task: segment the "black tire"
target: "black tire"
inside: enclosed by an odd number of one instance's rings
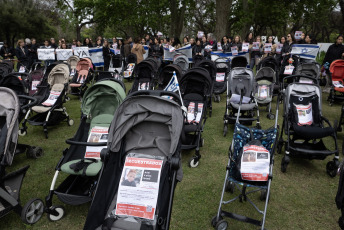
[[[34,224],[41,219],[42,216],[44,212],[44,204],[42,200],[40,199],[34,198],[36,199],[32,199],[26,203],[21,212],[21,217],[22,221],[26,224]]]
[[[32,146],[28,148],[26,154],[28,159],[29,158],[37,159],[43,156],[44,154],[43,149],[40,147]]]
[[[232,193],[233,194],[234,193],[235,185],[234,183],[227,180],[226,179],[225,191],[228,192]]]
[[[213,216],[211,221],[211,225],[215,228],[217,223],[216,220],[217,216]],[[219,216],[219,221],[223,219],[222,216]]]
[[[288,163],[286,163],[285,155],[282,159],[281,164],[281,172],[285,173],[286,172]]]
[[[273,114],[267,114],[267,118],[270,120],[274,120],[275,119],[275,115]]]
[[[335,161],[333,160],[331,161],[329,161],[326,166],[326,170],[328,175],[331,177],[335,177],[337,173],[338,167]]]
[[[262,190],[261,191],[260,196],[260,200],[263,201],[265,201],[267,197],[267,191],[268,190],[264,189]],[[269,198],[270,200],[270,197]]]
[[[224,126],[223,133],[223,135],[225,138],[228,131],[228,126],[226,123]]]
[[[216,225],[215,229],[218,230],[226,230],[228,227],[228,222],[224,220],[220,220]]]

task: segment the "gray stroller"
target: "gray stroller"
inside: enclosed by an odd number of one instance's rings
[[[18,132],[19,126],[18,117],[21,111],[32,105],[35,101],[22,106],[20,106],[19,98],[21,99],[33,99],[30,97],[21,95],[18,97],[14,91],[8,88],[0,87],[0,96],[3,100],[0,100],[0,175],[0,217],[4,216],[13,210],[19,215],[21,216],[22,221],[26,224],[34,224],[40,219],[43,213],[44,207],[43,201],[40,199],[32,199],[26,203],[24,207],[20,205],[20,191],[23,179],[29,167],[28,165],[16,171],[7,174],[4,167],[12,165],[13,158],[17,151]]]

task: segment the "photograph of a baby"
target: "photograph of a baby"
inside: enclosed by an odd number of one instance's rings
[[[126,169],[126,171],[122,179],[121,185],[126,186],[137,187],[135,186],[139,185],[142,173],[142,170],[132,169]]]

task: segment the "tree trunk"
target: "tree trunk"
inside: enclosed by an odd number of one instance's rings
[[[81,42],[81,28],[78,24],[76,27],[76,32],[77,40],[80,40]]]
[[[344,23],[344,0],[340,0],[339,3],[341,11],[342,17],[342,24],[340,33],[343,34],[344,32],[344,25],[343,27]]]
[[[245,22],[244,26],[241,28],[240,33],[241,36],[244,41],[245,37],[249,32],[251,25],[251,23],[249,22]],[[243,7],[243,11],[245,12],[249,12],[249,9],[248,0],[244,0],[242,1]]]
[[[228,26],[228,21],[230,9],[232,4],[232,0],[216,0],[216,24],[214,33],[216,38],[217,38],[217,41],[220,41],[223,36],[227,35],[226,33]]]
[[[177,5],[181,4],[180,3],[179,1],[175,0],[171,0],[170,3],[171,19],[169,36],[170,38],[175,37],[180,37],[183,27],[184,23],[184,19],[186,7],[186,4],[184,4],[179,10]]]

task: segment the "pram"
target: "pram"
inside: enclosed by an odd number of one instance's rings
[[[129,94],[136,91],[145,90],[154,90],[157,76],[157,63],[154,62],[156,61],[150,60],[144,60],[135,66],[134,73],[134,81],[132,87],[129,92]]]
[[[175,99],[179,99],[178,95],[167,91],[137,91],[127,98],[117,110],[110,127],[108,145],[107,149],[102,150],[101,155],[104,165],[97,186],[96,192],[87,216],[84,230],[115,229],[169,229],[170,219],[176,182],[182,180],[182,169],[180,165],[180,139],[183,127],[183,112],[181,108],[181,103],[160,96],[171,96]],[[122,197],[124,193],[131,197],[129,203],[124,201]],[[147,197],[139,196],[144,193],[148,195],[151,202],[145,203]],[[129,167],[131,161],[134,167]],[[130,180],[128,174],[132,175]]]
[[[182,150],[188,150],[195,149],[195,156],[192,157],[189,162],[190,167],[197,167],[201,158],[200,149],[204,144],[204,139],[202,138],[202,134],[207,117],[207,103],[211,100],[213,83],[208,71],[206,69],[199,67],[194,67],[186,72],[182,77],[180,81],[180,89],[182,97],[184,102],[184,106],[188,109],[187,113],[187,117],[185,121],[183,134],[182,141]]]
[[[163,68],[160,74],[158,81],[158,85],[157,89],[160,90],[164,90],[170,81],[173,75],[173,72],[175,72],[179,83],[182,76],[182,70],[180,67],[180,66],[173,64],[169,64]]]
[[[286,77],[293,75],[295,75],[296,69],[296,68],[299,64],[299,56],[297,55],[290,55],[292,54],[284,56],[284,57],[282,61],[279,73],[279,78],[278,80],[280,84],[280,90],[284,88],[284,86],[281,86],[281,84],[285,82],[284,79]],[[292,78],[288,78],[288,81],[291,82],[292,80]]]
[[[289,76],[294,80],[286,88],[284,96],[284,113],[283,124],[278,146],[278,152],[281,153],[283,145],[285,144],[285,154],[282,160],[281,167],[281,171],[285,173],[291,157],[323,160],[328,156],[335,154],[335,158],[326,165],[326,171],[332,178],[336,175],[339,164],[339,154],[337,144],[336,130],[325,117],[322,116],[322,98],[320,86],[317,84],[317,80],[311,77],[303,75],[299,75],[297,76]],[[328,149],[324,143],[323,138],[327,137],[334,139],[334,150]],[[301,83],[300,78],[307,78],[316,83]],[[286,142],[283,139],[283,130],[287,136]],[[326,128],[324,124],[328,124]]]
[[[189,68],[189,62],[188,58],[185,54],[179,53],[177,53],[173,58],[173,64],[180,66],[181,70],[182,68],[183,73],[187,71]]]
[[[20,99],[32,100],[32,103],[20,106],[19,98],[13,90],[4,87],[0,87],[0,97],[6,100],[0,100],[0,162],[1,160],[0,169],[0,218],[11,212],[12,210],[21,216],[22,221],[26,224],[34,224],[40,219],[43,213],[44,205],[42,200],[38,199],[32,199],[23,206],[20,203],[20,193],[22,182],[29,167],[28,165],[16,171],[6,174],[5,167],[11,165],[15,154],[18,153],[19,149],[17,149],[18,131],[18,117],[21,112],[19,110],[24,110],[31,106],[35,102],[31,97],[20,95]]]
[[[304,75],[309,76],[317,80],[318,81],[320,81],[320,66],[318,63],[314,62],[303,62],[305,63],[300,62],[300,63],[296,68],[295,75]]]
[[[268,113],[267,116],[268,119],[272,120],[276,117],[275,116],[271,111],[271,103],[273,99],[274,93],[273,95],[274,86],[277,84],[276,79],[276,74],[274,70],[272,68],[268,67],[261,67],[263,68],[259,69],[255,77],[255,91],[254,96],[259,106],[260,105],[266,105]]]
[[[137,63],[137,59],[136,54],[131,53],[131,55],[130,53],[126,59],[125,63],[126,67],[125,71],[123,71],[123,77],[126,79],[130,80],[132,79],[132,75],[135,69],[135,67]]]
[[[217,58],[215,61],[216,72],[214,84],[214,92],[213,90],[214,96],[214,101],[216,102],[220,102],[221,98],[220,94],[224,93],[226,91],[227,87],[227,80],[230,70],[230,59],[226,58]]]
[[[92,80],[93,74],[93,65],[91,59],[87,58],[81,58],[78,63],[76,67],[76,72],[70,84],[69,85],[71,89],[70,95],[71,94],[80,96],[80,100],[87,89],[87,84]]]
[[[39,104],[28,111],[27,115],[23,123],[23,128],[26,127],[26,120],[32,125],[39,126],[43,126],[43,130],[47,139],[48,137],[48,126],[55,125],[59,124],[62,121],[66,120],[69,126],[74,125],[74,122],[69,116],[63,104],[65,103],[67,98],[66,93],[68,88],[69,78],[69,66],[66,64],[60,64],[55,66],[48,76],[47,80],[47,84],[42,84],[38,86],[38,91],[35,96],[39,99]],[[37,114],[29,118],[28,117],[32,110]]]
[[[328,100],[331,106],[332,106],[335,101],[344,101],[344,61],[343,59],[339,59],[334,61],[333,61],[330,66],[330,70],[332,82],[332,84],[329,96],[328,95]]]
[[[266,57],[259,62],[257,66],[257,71],[264,67],[269,67],[274,70],[274,71],[276,74],[276,76],[278,76],[279,68],[279,64],[275,57],[269,56]]]
[[[12,62],[11,61],[3,60],[0,63],[0,80],[7,75],[12,72],[13,72],[14,66]]]
[[[260,226],[262,230],[264,229],[268,203],[270,196],[270,188],[273,175],[274,154],[277,143],[278,131],[277,125],[279,101],[277,101],[276,116],[275,124],[272,128],[265,130],[253,128],[249,128],[243,125],[239,124],[239,116],[243,98],[244,92],[241,91],[238,111],[231,145],[229,149],[229,158],[226,170],[226,175],[223,187],[217,215],[212,218],[211,223],[214,228],[220,230],[226,230],[229,223],[222,218],[227,217],[255,225]],[[229,212],[223,210],[224,205],[232,203],[238,199],[240,202],[247,201],[254,207],[257,212],[263,215],[261,220],[254,219],[249,217]],[[248,196],[257,192],[260,192],[260,200],[265,201],[264,210],[260,210]],[[223,201],[225,192],[235,193],[236,188],[241,194],[227,201]]]
[[[256,128],[260,129],[259,115],[259,111],[257,103],[253,96],[254,90],[254,78],[252,70],[245,67],[238,67],[231,70],[229,78],[227,82],[227,91],[226,108],[224,118],[224,126],[223,135],[226,136],[228,129],[228,124],[234,124],[236,119],[236,113],[238,113],[240,96],[242,89],[244,98],[243,104],[240,109],[240,113],[239,120],[242,124],[252,125],[252,121],[256,121]],[[257,118],[255,118],[255,111],[257,114]]]
[[[67,63],[70,67],[71,69],[70,80],[72,80],[76,72],[76,68],[78,63],[80,59],[78,56],[74,55],[70,57],[69,57],[67,61]]]
[[[232,58],[231,61],[231,69],[233,69],[239,67],[246,68],[248,64],[247,58],[244,56],[236,56]]]
[[[65,142],[71,146],[63,152],[63,155],[56,167],[56,171],[50,189],[49,194],[46,199],[46,210],[49,220],[56,221],[62,218],[64,214],[64,209],[60,206],[53,206],[52,202],[54,194],[64,203],[72,205],[79,205],[88,202],[92,200],[102,163],[99,156],[101,148],[106,145],[109,126],[119,105],[121,104],[125,97],[125,92],[120,83],[116,80],[101,80],[88,89],[85,93],[82,101],[81,116],[81,121],[78,130],[73,138]],[[60,172],[70,174],[55,190],[56,180]]]
[[[194,55],[193,58],[193,65],[194,67],[197,66],[198,63],[204,60],[204,56],[200,55]]]
[[[93,76],[94,82],[96,82],[107,79],[111,80],[115,79],[116,80],[121,84],[124,89],[125,92],[125,86],[123,82],[123,76],[118,73],[117,71],[113,72],[109,71],[100,71],[96,70],[94,73],[94,78]]]

